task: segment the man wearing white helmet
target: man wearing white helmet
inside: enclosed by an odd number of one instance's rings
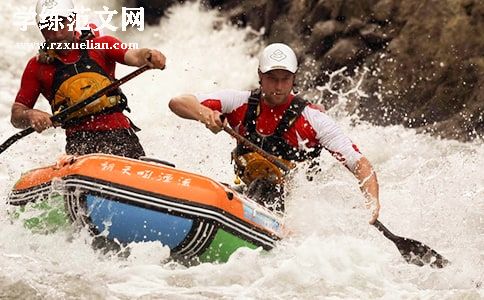
[[[165,57],[160,51],[153,49],[120,49],[121,41],[111,36],[99,36],[97,31],[84,31],[80,34],[74,30],[76,18],[72,0],[38,0],[36,8],[36,19],[46,43],[37,56],[31,58],[26,67],[22,76],[20,89],[12,106],[11,121],[16,128],[32,128],[39,133],[52,126],[51,114],[33,108],[41,93],[49,102],[53,112],[58,112],[85,99],[113,82],[116,62],[137,67],[147,64],[152,68],[165,69]],[[113,93],[100,97],[95,103],[71,115],[62,126],[66,129],[66,153],[77,155],[100,152],[137,158],[145,154],[134,131],[135,128],[123,112],[127,107],[127,97],[119,90]],[[86,49],[88,45],[104,45],[95,49]],[[59,20],[58,26],[48,26],[54,20]],[[53,44],[62,46],[51,49]]]
[[[266,47],[260,55],[258,75],[260,82],[260,89],[252,91],[242,91],[226,90],[205,94],[201,93],[194,95],[187,94],[172,98],[169,104],[170,109],[180,117],[197,120],[203,123],[214,133],[221,131],[226,122],[237,132],[267,152],[288,161],[296,162],[310,160],[318,156],[323,148],[329,151],[351,171],[359,181],[361,189],[367,201],[367,206],[372,209],[370,223],[374,223],[378,216],[380,207],[376,175],[369,162],[359,151],[349,138],[345,136],[337,124],[316,106],[292,94],[295,77],[298,67],[296,55],[288,45],[276,43]],[[233,153],[237,173],[248,186],[249,197],[254,197],[268,207],[283,209],[283,197],[273,197],[274,193],[283,181],[281,171],[271,163],[239,143]]]

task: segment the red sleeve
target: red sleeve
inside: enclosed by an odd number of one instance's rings
[[[101,35],[100,31],[98,30],[97,29],[98,26],[97,25],[93,23],[89,23],[88,25],[91,30],[91,32],[94,36],[95,37],[100,37]]]
[[[109,49],[105,50],[106,57],[116,62],[120,63],[125,64],[125,62],[124,58],[125,54],[129,49],[121,49],[121,47],[122,41],[114,37],[110,36],[101,36],[101,37],[93,39],[93,42],[106,43],[107,43]]]
[[[28,63],[23,73],[21,80],[21,84],[15,100],[16,103],[20,103],[30,108],[33,108],[39,96],[41,90],[39,81],[37,75],[39,67],[39,64],[34,56]]]
[[[214,99],[207,99],[203,101],[202,100],[201,104],[212,109],[220,112],[222,111],[221,102],[220,100]]]

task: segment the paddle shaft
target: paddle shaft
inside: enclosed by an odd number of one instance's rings
[[[226,125],[222,129],[233,137],[239,142],[241,143],[248,148],[264,157],[265,158],[286,173],[288,173],[291,169],[295,167],[295,166],[291,161],[290,166],[288,166],[283,163],[276,157],[270,154],[247,139]]]
[[[96,100],[100,97],[108,93],[113,91],[118,88],[123,84],[135,77],[139,75],[150,68],[149,66],[145,65],[114,82],[85,99],[61,111],[50,118],[53,123],[61,123],[71,114],[83,108]],[[36,131],[31,127],[30,127],[19,132],[7,139],[4,143],[0,145],[0,153],[4,152],[5,150],[18,140]]]
[[[18,140],[34,132],[35,130],[31,127],[28,128],[19,132],[15,134],[9,138],[2,144],[0,146],[0,153],[4,152],[5,150]]]
[[[393,242],[394,242],[395,244],[399,237],[398,237],[388,230],[380,221],[376,220],[374,224],[373,224],[379,231],[383,233],[383,235]]]

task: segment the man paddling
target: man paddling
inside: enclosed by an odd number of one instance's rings
[[[261,88],[253,91],[242,91],[226,90],[205,94],[186,94],[170,99],[169,108],[180,117],[200,121],[214,133],[221,131],[227,123],[238,133],[270,154],[282,158],[287,163],[311,160],[318,157],[323,148],[329,151],[354,174],[366,199],[366,206],[371,209],[370,225],[377,220],[380,208],[377,177],[368,159],[363,156],[358,149],[342,131],[338,125],[317,107],[305,100],[291,93],[298,67],[296,55],[288,45],[277,43],[266,46],[260,57],[258,74]],[[282,190],[284,182],[282,171],[257,153],[239,142],[233,153],[237,173],[248,186],[248,193],[269,207],[283,210]],[[278,194],[280,197],[271,197]]]
[[[30,59],[22,75],[21,84],[11,111],[11,121],[15,128],[32,128],[39,133],[50,127],[57,125],[51,122],[51,114],[33,108],[41,93],[49,102],[54,114],[85,99],[113,82],[116,63],[139,67],[146,64],[153,68],[164,69],[166,58],[160,51],[153,49],[122,49],[120,40],[111,36],[97,36],[90,30],[78,33],[73,30],[75,19],[74,6],[71,0],[39,0],[36,7],[37,23],[46,42],[44,48],[40,50],[38,55]],[[66,129],[66,153],[77,155],[99,152],[137,158],[144,155],[144,151],[135,133],[136,128],[122,111],[127,110],[127,97],[119,90],[101,97],[92,104],[72,114],[62,126]],[[48,16],[50,20],[60,20],[58,28],[54,31],[42,16]],[[103,45],[103,47],[91,47],[93,45]],[[86,49],[89,44],[92,49]]]

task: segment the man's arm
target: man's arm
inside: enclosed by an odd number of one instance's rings
[[[40,133],[53,125],[50,119],[51,115],[45,112],[36,109],[32,109],[20,103],[15,102],[12,106],[11,113],[11,122],[14,127],[24,129],[31,127],[36,131]]]
[[[183,118],[188,119],[196,120],[203,123],[209,129],[213,132],[217,133],[223,129],[224,124],[220,118],[221,113],[217,111],[211,109],[201,104],[194,95],[188,94],[184,94],[171,99],[169,103],[169,107],[174,113]]]
[[[125,53],[124,58],[125,63],[130,66],[136,66],[140,67],[146,64],[152,68],[165,69],[166,58],[161,52],[155,49],[142,48],[140,49],[130,49]]]
[[[35,131],[40,132],[52,126],[52,123],[50,119],[50,114],[33,108],[39,96],[41,89],[38,77],[39,73],[39,64],[36,57],[32,57],[29,61],[26,66],[21,79],[20,88],[14,101],[11,108],[11,122],[14,127],[24,129],[30,127],[32,127]]]
[[[359,182],[360,188],[364,195],[367,208],[371,209],[371,215],[370,224],[374,223],[378,217],[380,208],[379,195],[379,189],[376,175],[369,161],[360,153],[358,149],[342,131],[335,121],[314,107],[304,109],[303,116],[306,118],[316,134],[314,138],[326,149],[330,151],[335,158],[343,162],[348,169],[352,172]],[[308,138],[312,138],[310,135]]]
[[[379,187],[376,174],[367,158],[362,157],[357,161],[355,169],[353,173],[358,180],[360,185],[361,190],[366,199],[365,203],[367,208],[372,210],[372,216],[369,222],[370,224],[374,224],[377,219],[379,215],[380,206],[379,195]]]

